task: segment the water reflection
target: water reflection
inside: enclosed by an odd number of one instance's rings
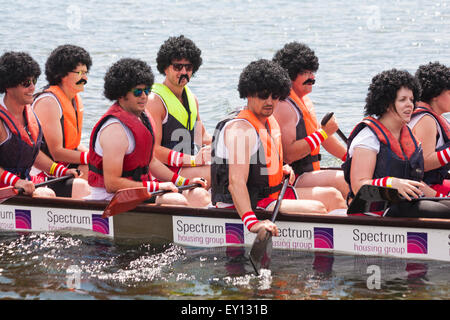
[[[19,235],[12,233],[0,235],[0,298],[79,299],[149,299],[161,298],[168,299],[450,299],[449,280],[450,262],[405,260],[380,257],[349,256],[318,252],[306,252],[273,250],[270,268],[257,277],[248,259],[249,248],[229,247],[211,249],[184,247],[172,244],[156,246],[149,244],[120,244],[104,239],[48,233]],[[80,268],[80,288],[68,288],[68,270],[72,265]]]

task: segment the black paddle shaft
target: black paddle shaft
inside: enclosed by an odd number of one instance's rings
[[[323,118],[321,122],[322,127],[323,126],[326,125],[326,124],[331,118],[334,114],[334,112],[328,112]],[[348,140],[344,133],[338,128],[336,132],[340,137],[347,145],[348,141]]]

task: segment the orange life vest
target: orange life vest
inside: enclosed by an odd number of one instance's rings
[[[309,110],[313,110],[313,105],[311,100],[305,95],[302,99],[295,93],[292,88],[289,97],[295,103],[302,115],[302,120],[304,121],[299,121],[299,125],[301,122],[305,126],[304,130],[306,130],[306,135],[305,137],[310,135],[319,129],[319,126],[316,118]],[[320,161],[313,161],[312,164],[314,171],[320,170]],[[312,156],[318,156],[320,151],[320,145],[314,149],[310,154]]]
[[[280,185],[283,177],[283,158],[280,127],[274,116],[270,116],[267,120],[268,128],[265,127],[250,110],[241,110],[236,119],[244,119],[250,122],[257,132],[263,148],[265,152],[265,156],[269,187],[276,187]],[[269,197],[276,199],[280,191],[275,192],[270,194]]]
[[[60,87],[55,85],[56,86],[51,86],[43,91],[52,93],[57,99],[62,109],[62,113],[61,123],[63,131],[63,144],[64,148],[74,150],[80,145],[81,140],[83,117],[83,104],[78,94],[74,97],[75,105],[70,101]]]

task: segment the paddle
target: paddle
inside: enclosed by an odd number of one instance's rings
[[[0,189],[0,203],[1,203],[15,196],[23,193],[25,191],[21,188],[15,188],[12,186],[8,186],[10,187],[5,187]],[[45,181],[41,183],[35,184],[35,188],[42,187],[66,180],[74,177],[72,176],[74,175],[67,175],[65,176]]]
[[[321,125],[324,126],[331,118],[334,114],[334,112],[328,112],[323,118],[321,122]],[[348,140],[344,133],[338,128],[336,132],[340,137],[347,145],[348,141]]]
[[[258,233],[255,239],[252,247],[250,253],[249,257],[256,274],[258,275],[261,268],[267,269],[269,265],[270,261],[271,254],[272,248],[272,234],[263,227]],[[289,176],[286,176],[284,179],[283,185],[276,202],[275,208],[274,208],[271,221],[275,222],[280,206],[289,182]]]
[[[370,185],[363,185],[360,189],[347,210],[347,214],[351,214],[369,212],[384,211],[392,203],[396,203],[404,201],[408,201],[399,194],[397,189],[376,186]],[[422,197],[420,198],[412,198],[411,201],[424,201],[422,200],[437,201],[444,200],[447,198],[437,197]]]
[[[156,196],[162,195],[173,191],[169,190],[160,190],[150,193],[148,192],[146,187],[139,187],[137,188],[129,188],[118,190],[110,201],[103,213],[102,217],[107,218],[115,215],[121,213],[129,211],[135,208],[139,204]],[[178,187],[179,192],[202,186],[199,184],[189,184],[189,185]]]

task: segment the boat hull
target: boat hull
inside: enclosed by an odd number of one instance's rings
[[[205,247],[236,246],[251,246],[256,235],[247,231],[234,210],[220,209],[205,209],[144,204],[131,211],[105,219],[100,216],[108,203],[103,201],[77,201],[65,199],[44,199],[19,196],[0,204],[0,229],[19,232],[66,232],[111,238],[118,241],[155,242],[173,242],[184,246]],[[354,217],[338,215],[303,214],[288,215],[280,213],[277,220],[281,237],[273,237],[273,249],[332,252],[345,254],[450,261],[450,219],[433,219]],[[256,212],[259,219],[270,219],[270,213]]]

